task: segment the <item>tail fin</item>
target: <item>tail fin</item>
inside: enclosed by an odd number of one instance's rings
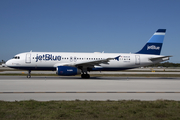
[[[164,38],[166,30],[167,29],[158,29],[153,35],[142,49],[138,52],[135,54],[149,54],[160,55],[161,50],[163,43]]]

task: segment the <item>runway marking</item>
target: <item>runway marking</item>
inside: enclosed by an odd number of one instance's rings
[[[29,93],[27,94],[34,93],[180,93],[180,92],[173,92],[169,91],[165,92],[158,92],[154,91],[146,92],[132,92],[134,91],[126,92],[115,92],[111,91],[113,92],[109,91],[105,92],[99,92],[101,91],[97,92],[90,91],[84,92],[79,92],[71,91],[69,92],[0,92],[0,94],[16,94]]]

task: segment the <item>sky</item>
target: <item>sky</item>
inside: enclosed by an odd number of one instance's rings
[[[166,33],[161,54],[162,55],[170,55],[174,56],[168,62],[180,63],[180,23],[180,0],[0,0],[0,61],[5,60],[6,61],[15,55],[24,52],[34,51],[35,52],[95,52],[116,53],[134,53],[140,50],[151,37],[157,29],[166,29]]]

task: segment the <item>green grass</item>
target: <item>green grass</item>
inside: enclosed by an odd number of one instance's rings
[[[72,101],[55,101],[41,102],[37,101],[32,100],[28,101],[10,102],[0,101],[0,119],[3,120],[38,120],[55,120],[53,119],[62,120],[67,120],[71,119],[76,120],[117,120],[169,120],[179,120],[180,118],[180,101],[169,101],[165,100],[149,101],[139,101],[135,100],[123,101],[78,101],[80,100]]]

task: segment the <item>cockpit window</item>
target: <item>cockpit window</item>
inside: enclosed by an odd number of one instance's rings
[[[20,59],[20,57],[18,56],[14,56],[13,59]]]

